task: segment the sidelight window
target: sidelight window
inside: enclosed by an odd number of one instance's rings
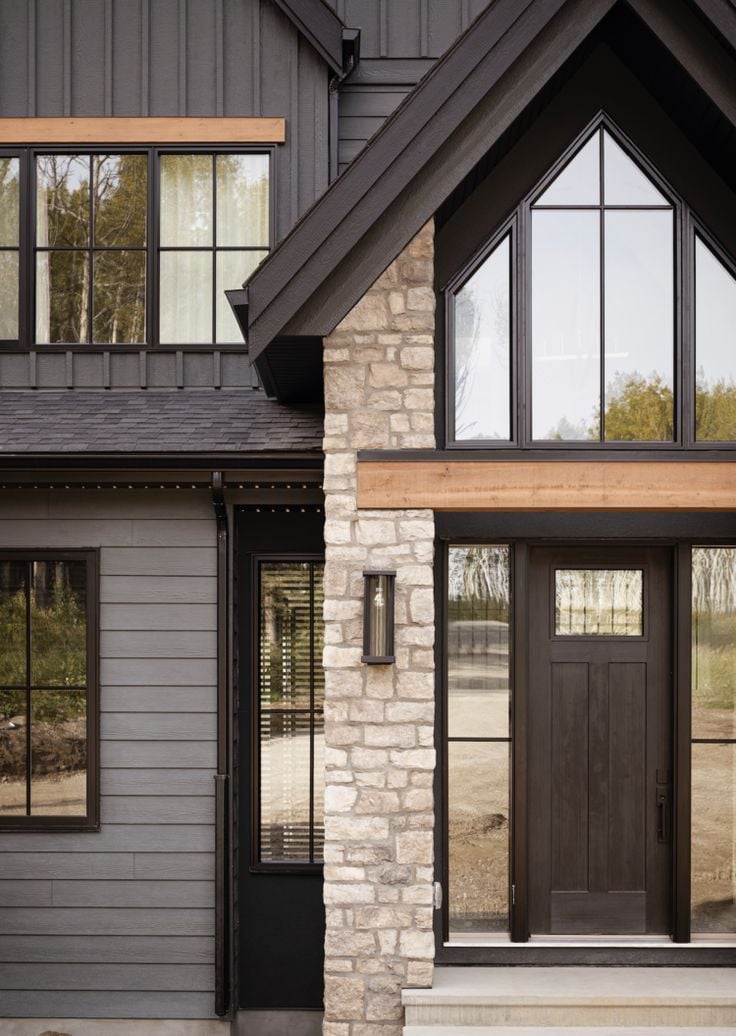
[[[96,771],[97,747],[95,630],[96,558],[88,552],[47,553],[32,556],[0,554],[0,826],[23,828],[93,827],[96,823]]]
[[[603,115],[498,230],[479,255],[449,282],[446,293],[448,344],[448,443],[481,447],[558,447],[693,446],[699,443],[736,441],[736,368],[733,361],[732,330],[736,316],[736,267],[708,238],[695,217]]]

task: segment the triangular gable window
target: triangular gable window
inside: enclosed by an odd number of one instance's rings
[[[736,352],[733,335],[736,324],[736,279],[726,263],[694,231],[683,262],[676,241],[691,221],[687,208],[603,116],[533,192],[462,278],[458,277],[449,290],[451,387],[449,441],[490,446],[573,444],[582,447],[631,444],[690,445],[698,441],[736,441]],[[690,309],[682,288],[696,281],[697,329],[685,319]],[[698,387],[684,383],[683,371],[697,368]],[[691,357],[697,332],[697,359]]]

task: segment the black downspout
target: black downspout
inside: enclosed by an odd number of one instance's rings
[[[231,1011],[232,969],[231,939],[230,852],[231,843],[229,798],[230,784],[230,727],[228,626],[229,574],[229,535],[227,509],[225,501],[223,475],[221,471],[213,471],[211,489],[217,533],[217,771],[215,779],[215,1013],[222,1018]]]

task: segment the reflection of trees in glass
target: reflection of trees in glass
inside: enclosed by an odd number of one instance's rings
[[[508,620],[510,589],[509,547],[505,546],[470,546],[466,547],[454,546],[449,554],[449,600],[451,607],[464,601],[478,600],[488,602],[492,611],[496,612],[499,619]]]
[[[731,547],[693,547],[692,560],[693,687],[696,707],[733,710],[736,706],[736,549]]]
[[[673,437],[673,413],[674,397],[672,389],[659,374],[654,373],[647,378],[636,372],[630,374],[620,373],[606,385],[605,441],[670,441]],[[588,422],[574,424],[563,417],[545,438],[549,440],[595,441],[600,439],[600,416],[597,406]]]
[[[736,386],[732,380],[720,379],[709,384],[701,367],[698,371],[696,386],[696,439],[700,441],[736,441]]]

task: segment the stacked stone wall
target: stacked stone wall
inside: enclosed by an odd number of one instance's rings
[[[431,223],[420,232],[325,342],[325,652],[326,688],[325,897],[326,913],[325,1036],[399,1036],[402,1023],[400,992],[404,986],[431,986],[434,949],[433,929],[434,625],[433,563],[434,524],[431,510],[359,511],[356,505],[356,459],[358,450],[434,448],[434,350],[433,227]],[[396,569],[396,665],[362,665],[363,570]]]

